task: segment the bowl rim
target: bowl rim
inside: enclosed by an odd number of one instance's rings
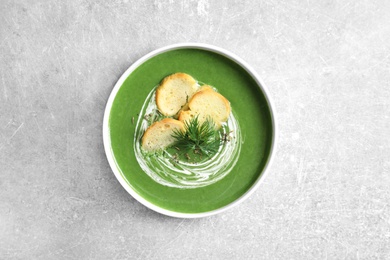
[[[157,49],[148,53],[140,58],[129,67],[122,75],[116,83],[111,92],[105,107],[103,122],[103,142],[106,156],[112,171],[123,188],[134,198],[139,202],[150,209],[164,215],[179,218],[200,218],[218,214],[236,206],[251,196],[264,180],[269,171],[271,165],[275,154],[278,135],[278,129],[276,117],[275,107],[268,90],[263,81],[253,68],[236,54],[224,49],[213,45],[202,43],[190,43],[180,43],[168,45]],[[120,88],[131,73],[142,64],[148,60],[162,53],[179,49],[187,49],[187,48],[204,50],[213,52],[221,55],[235,62],[249,73],[255,81],[264,95],[270,111],[272,124],[272,133],[273,137],[268,158],[261,175],[245,193],[232,202],[220,208],[206,212],[192,213],[186,213],[173,211],[162,208],[150,202],[138,194],[127,182],[122,175],[116,162],[111,147],[111,142],[109,124],[109,118],[113,102]]]

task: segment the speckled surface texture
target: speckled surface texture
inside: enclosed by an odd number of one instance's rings
[[[177,1],[18,1],[0,0],[0,259],[285,259],[390,259],[390,254],[390,8],[390,1],[272,1]],[[274,162],[264,183],[250,198],[238,206],[222,214],[202,219],[186,220],[172,218],[157,214],[138,203],[124,190],[115,178],[105,157],[102,141],[102,123],[105,104],[115,83],[123,72],[140,57],[157,48],[178,42],[199,42],[217,45],[235,53],[251,64],[265,82],[275,102],[280,130],[278,148]]]

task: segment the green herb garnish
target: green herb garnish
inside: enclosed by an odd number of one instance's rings
[[[145,115],[144,118],[148,122],[148,126],[149,126],[158,121],[160,121],[165,118],[167,118],[167,116],[164,116],[159,110],[155,109],[150,113]]]
[[[221,142],[219,132],[220,131],[216,130],[214,122],[210,119],[208,119],[201,124],[200,123],[197,116],[189,121],[184,122],[185,126],[184,131],[175,130],[172,136],[176,139],[175,147],[179,148],[182,151],[191,151],[195,154],[203,155],[202,154],[210,157],[218,151]]]

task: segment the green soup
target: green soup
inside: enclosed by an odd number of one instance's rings
[[[267,100],[256,82],[248,72],[235,62],[215,52],[193,48],[185,48],[169,51],[156,55],[143,63],[130,74],[121,86],[113,101],[108,122],[111,152],[117,168],[131,189],[144,199],[160,208],[181,213],[203,213],[221,208],[235,201],[248,191],[261,175],[268,161],[273,141],[273,129],[272,118]],[[134,155],[134,139],[136,124],[146,97],[165,76],[177,72],[183,72],[189,74],[199,81],[205,82],[217,88],[219,92],[229,100],[241,128],[242,142],[239,158],[233,169],[222,179],[208,186],[190,189],[183,189],[162,185],[154,181],[141,169]]]

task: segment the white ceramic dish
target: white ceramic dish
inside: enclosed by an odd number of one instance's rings
[[[111,93],[105,109],[103,124],[103,141],[108,161],[117,179],[127,192],[142,204],[151,209],[162,214],[174,217],[185,218],[195,218],[208,216],[220,213],[237,205],[249,197],[261,184],[269,171],[269,168],[275,155],[278,131],[276,121],[275,108],[268,91],[264,83],[252,67],[236,55],[228,51],[218,47],[206,44],[194,43],[182,43],[167,46],[151,52],[147,54],[132,64],[120,78]],[[161,54],[175,50],[188,49],[188,48],[204,50],[218,54],[223,56],[234,62],[244,69],[255,81],[264,95],[267,102],[271,116],[272,126],[272,140],[268,158],[260,175],[250,188],[242,195],[232,202],[222,207],[204,212],[197,212],[191,213],[172,210],[160,206],[141,195],[134,188],[131,181],[121,169],[115,157],[112,147],[109,123],[110,115],[114,100],[125,81],[137,68],[149,60]]]

